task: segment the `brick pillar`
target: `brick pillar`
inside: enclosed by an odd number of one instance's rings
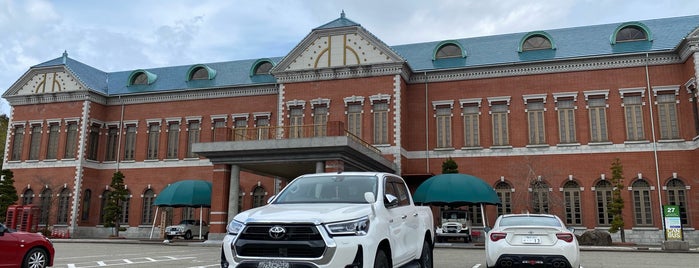
[[[221,238],[223,237],[226,232],[226,226],[228,223],[228,218],[230,175],[231,171],[229,165],[223,164],[215,164],[213,170],[211,203],[210,216],[210,234],[220,234]],[[208,238],[212,239],[211,236]]]
[[[326,161],[325,162],[325,172],[339,172],[344,171],[344,162],[341,160],[328,160]]]

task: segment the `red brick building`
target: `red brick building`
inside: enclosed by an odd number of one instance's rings
[[[151,230],[155,212],[152,202],[169,183],[185,179],[211,180],[214,185],[212,208],[206,211],[214,233],[223,233],[228,218],[238,210],[260,205],[298,173],[334,170],[385,170],[403,175],[414,188],[432,175],[441,173],[441,164],[450,157],[458,163],[460,172],[477,176],[493,186],[501,197],[502,206],[486,208],[486,221],[492,222],[499,213],[555,213],[576,229],[607,229],[610,225],[609,205],[613,188],[610,167],[618,158],[624,169],[622,196],[626,203],[623,213],[627,240],[639,243],[657,243],[663,239],[662,205],[680,205],[685,239],[698,245],[699,204],[695,189],[699,176],[695,160],[698,154],[699,116],[696,81],[699,74],[699,16],[692,16],[390,46],[359,24],[343,16],[313,30],[287,56],[103,73],[66,55],[32,67],[3,95],[12,107],[4,167],[13,170],[21,202],[42,205],[44,225],[71,229],[78,236],[99,236],[110,232],[101,226],[100,208],[114,171],[123,171],[130,194],[126,235],[144,238]],[[175,209],[168,217],[174,221],[194,215],[195,210]],[[471,207],[473,219],[481,222],[479,207]]]

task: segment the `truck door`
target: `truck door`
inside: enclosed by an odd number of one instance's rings
[[[393,263],[396,264],[404,263],[412,258],[414,250],[415,229],[411,230],[411,222],[413,217],[411,213],[415,213],[411,209],[410,202],[405,191],[405,186],[403,182],[395,178],[387,177],[385,184],[385,194],[397,198],[397,203],[393,204],[386,204],[387,199],[384,196],[384,201],[390,216],[389,223],[389,228],[390,232],[389,237],[391,241]]]

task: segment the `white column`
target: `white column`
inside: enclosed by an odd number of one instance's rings
[[[231,222],[238,213],[238,200],[240,188],[239,184],[240,182],[240,167],[237,165],[231,165],[230,178],[229,192],[228,213],[228,222]]]

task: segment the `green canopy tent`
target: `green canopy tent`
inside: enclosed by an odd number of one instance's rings
[[[156,211],[156,218],[158,214],[157,208],[161,207],[200,207],[200,223],[203,217],[202,212],[204,207],[211,208],[211,201],[212,183],[204,180],[182,180],[169,185],[155,198],[154,205],[157,206]],[[200,225],[199,239],[201,239],[201,225]],[[153,229],[155,225],[155,216],[154,218]],[[152,237],[152,230],[151,232],[151,239]]]
[[[500,199],[494,189],[481,179],[471,175],[465,174],[451,173],[453,174],[442,174],[431,177],[419,185],[413,196],[414,202],[419,204],[459,206],[479,204],[481,207],[481,211],[483,222],[483,227],[486,227],[483,204],[497,205],[501,203]]]

